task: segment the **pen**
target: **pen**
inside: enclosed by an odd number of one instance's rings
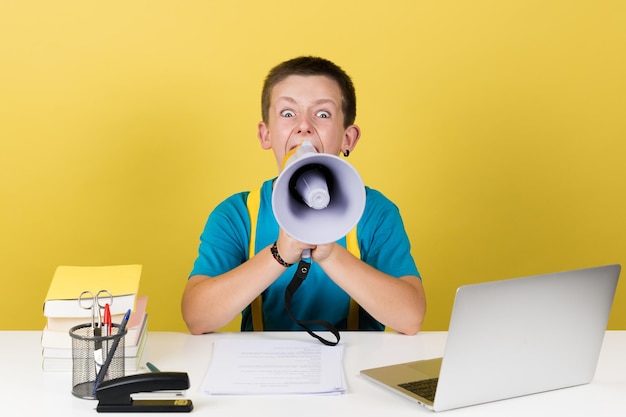
[[[147,362],[146,365],[148,369],[152,372],[160,372],[160,370],[154,365],[150,362]]]
[[[112,322],[109,303],[108,305],[108,302],[104,307],[103,327],[105,328],[105,336],[108,336],[107,337],[111,335],[112,327]]]
[[[104,378],[107,372],[120,341],[122,337],[117,337],[113,342],[111,348],[108,353],[105,361],[103,365],[100,369],[96,376],[94,383],[93,394],[95,397],[97,388]],[[119,328],[118,333],[124,332],[130,316],[131,310],[129,309],[124,316],[120,324]]]

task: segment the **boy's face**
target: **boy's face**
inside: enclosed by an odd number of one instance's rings
[[[273,87],[271,95],[268,123],[260,122],[258,128],[258,137],[264,150],[272,148],[280,171],[286,154],[305,140],[309,140],[319,153],[327,153],[337,155],[341,151],[352,150],[358,141],[360,134],[359,128],[355,125],[344,128],[344,117],[342,109],[342,96],[340,88],[334,80],[324,76],[303,76],[291,75]]]

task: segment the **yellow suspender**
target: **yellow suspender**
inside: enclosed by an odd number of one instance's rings
[[[247,198],[247,207],[250,220],[250,231],[249,254],[249,259],[253,257],[255,253],[256,225],[260,206],[260,189],[251,190]],[[255,331],[263,331],[262,296],[260,295],[251,303],[251,310],[253,329]],[[349,313],[347,320],[347,326],[348,330],[358,330],[359,314],[359,306],[351,297]],[[360,251],[357,238],[355,226],[346,237],[346,249],[356,257],[360,259]]]
[[[355,299],[350,298],[350,303],[349,312],[347,320],[347,330],[359,330],[359,305],[353,300]],[[356,257],[360,259],[361,257],[360,251],[358,243],[356,231],[357,227],[356,226],[346,235],[346,247],[348,251]]]
[[[251,259],[255,254],[256,225],[260,204],[260,189],[250,191],[247,200],[247,205],[250,221],[249,259]],[[262,296],[258,295],[251,305],[251,310],[253,329],[255,331],[264,331],[262,309]]]

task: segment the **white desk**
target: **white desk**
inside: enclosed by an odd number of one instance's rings
[[[439,356],[443,353],[446,332],[424,332],[414,336],[405,336],[387,332],[342,332],[342,342],[346,345],[344,362],[349,392],[335,396],[204,396],[200,389],[210,359],[212,343],[217,338],[282,338],[310,340],[310,336],[304,332],[276,333],[225,333],[197,336],[182,333],[150,332],[143,363],[150,361],[164,371],[188,372],[192,385],[187,395],[195,403],[192,413],[223,417],[233,416],[312,417],[356,416],[363,417],[392,415],[396,417],[421,415],[486,416],[621,416],[626,415],[626,331],[609,331],[606,335],[594,380],[591,384],[440,413],[430,412],[365,380],[359,373],[360,369]],[[75,398],[71,393],[71,372],[42,372],[41,367],[40,331],[0,331],[1,359],[0,396],[2,403],[0,410],[3,416],[32,415],[59,416],[108,415],[95,412],[96,401]]]

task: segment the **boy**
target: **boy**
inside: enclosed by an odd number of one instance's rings
[[[401,333],[414,334],[420,330],[426,309],[425,296],[421,280],[410,252],[410,245],[397,207],[379,192],[366,187],[366,203],[363,215],[357,226],[360,259],[347,251],[345,239],[325,245],[308,245],[291,238],[277,224],[271,208],[272,179],[262,185],[254,256],[248,259],[248,249],[251,223],[247,208],[247,192],[235,194],[221,203],[210,215],[201,238],[199,253],[182,298],[183,317],[191,333],[200,334],[217,330],[242,313],[242,330],[252,330],[251,303],[262,293],[262,322],[265,330],[301,330],[287,315],[284,299],[285,289],[292,277],[303,250],[310,249],[312,262],[309,274],[293,299],[293,315],[301,320],[323,320],[340,329],[346,329],[350,298],[360,305],[359,330],[383,330],[386,325]],[[280,172],[285,155],[306,140],[311,141],[318,152],[348,156],[360,139],[360,128],[354,124],[356,113],[356,98],[352,81],[343,70],[330,61],[316,57],[299,57],[282,63],[272,69],[265,80],[262,95],[262,120],[258,125],[258,138],[263,149],[273,151]]]

